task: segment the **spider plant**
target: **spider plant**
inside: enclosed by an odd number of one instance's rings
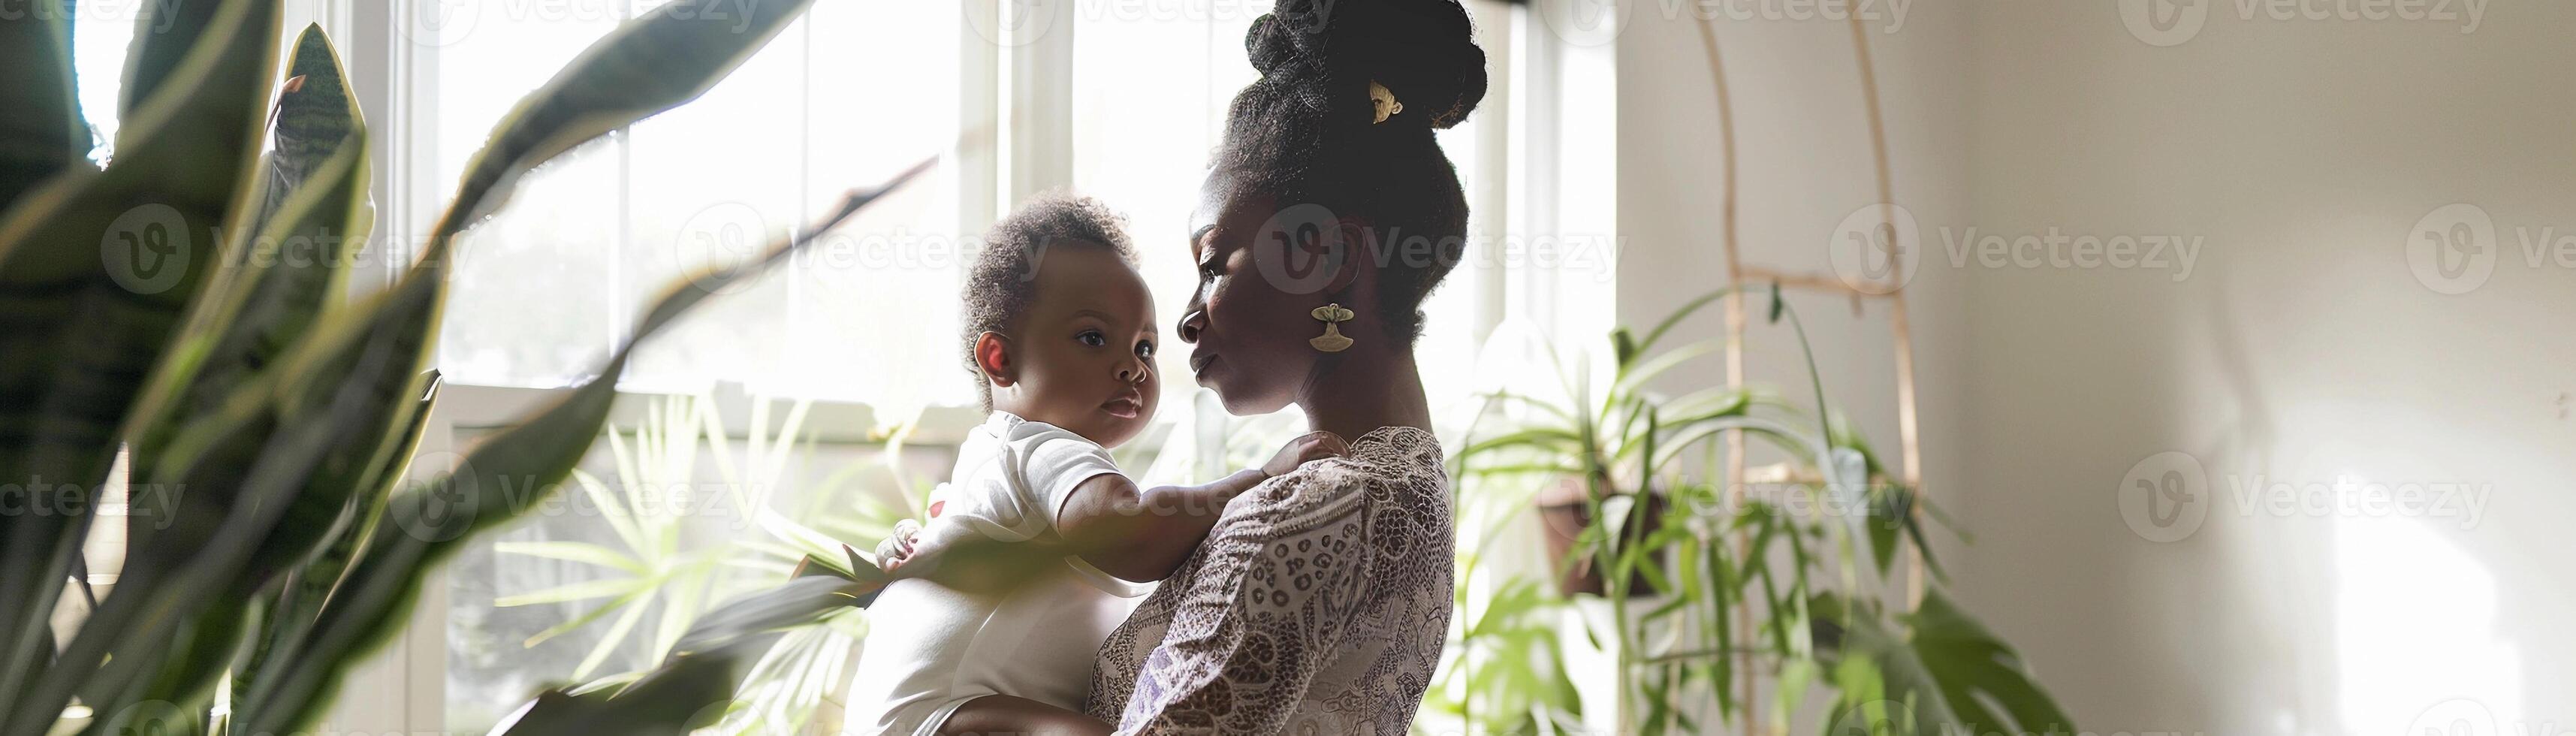
[[[1604,658],[1613,678],[1610,720],[1618,733],[1704,732],[1746,709],[1746,694],[1763,691],[1777,701],[1763,730],[1783,732],[1812,689],[1831,696],[1824,718],[1827,734],[2072,733],[2075,729],[2011,651],[1931,585],[1918,607],[1890,603],[1893,560],[1907,548],[1931,563],[1912,489],[1890,481],[1865,441],[1832,414],[1797,316],[1772,288],[1769,319],[1789,322],[1806,358],[1811,410],[1772,392],[1734,385],[1705,386],[1673,397],[1651,387],[1693,360],[1723,348],[1715,340],[1659,350],[1677,324],[1734,289],[1719,290],[1693,300],[1643,333],[1614,329],[1606,348],[1607,380],[1595,382],[1590,360],[1560,361],[1558,394],[1524,388],[1488,392],[1453,458],[1461,521],[1459,627],[1426,709],[1483,730],[1511,733],[1582,729],[1583,702],[1572,674],[1588,659]],[[1537,489],[1553,483],[1579,483],[1588,520],[1559,568],[1598,561],[1607,571],[1599,594],[1560,592],[1545,571],[1496,568],[1497,553]],[[1712,478],[1726,432],[1739,432],[1784,462],[1762,471],[1773,481],[1760,488],[1732,488]],[[1579,619],[1580,639],[1559,634],[1567,617]]]
[[[631,349],[723,286],[769,265],[876,197],[856,193],[816,224],[742,264],[669,287],[589,380],[427,478],[404,477],[437,383],[426,369],[458,236],[504,206],[521,175],[579,145],[700,96],[805,9],[805,0],[758,4],[672,0],[625,23],[555,74],[498,123],[409,268],[393,286],[350,304],[336,299],[369,226],[367,134],[328,39],[315,27],[300,34],[278,82],[279,0],[177,0],[146,4],[129,55],[115,156],[101,169],[83,159],[91,144],[71,73],[70,0],[37,0],[0,19],[0,62],[14,77],[0,88],[0,485],[66,490],[61,512],[0,518],[0,736],[79,730],[286,732],[310,726],[348,668],[382,644],[405,617],[425,572],[474,536],[520,514],[510,491],[557,486],[592,440]],[[131,525],[119,581],[60,643],[50,628],[117,455],[130,456],[130,486],[178,498],[167,525]],[[694,675],[635,683],[629,730],[675,730],[701,709],[704,682],[729,678],[741,663],[708,656]],[[229,683],[228,719],[211,718],[217,682]],[[318,258],[279,257],[281,247],[326,243]]]

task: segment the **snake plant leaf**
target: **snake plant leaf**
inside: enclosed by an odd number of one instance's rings
[[[864,608],[872,602],[884,584],[823,574],[793,578],[777,586],[738,597],[700,615],[672,649],[677,655],[725,647],[752,636],[820,622],[829,615],[849,608]]]
[[[742,63],[809,5],[811,0],[747,3],[734,0],[672,0],[625,24],[598,41],[527,97],[496,126],[485,147],[470,161],[456,195],[434,230],[423,262],[434,266],[445,263],[444,250],[451,237],[496,212],[509,198],[519,178],[533,168],[592,139],[699,97]]]
[[[814,225],[738,267],[694,275],[670,286],[635,326],[632,340],[609,358],[597,375],[528,419],[483,441],[449,472],[393,496],[385,511],[402,533],[377,534],[363,548],[310,635],[293,645],[292,655],[271,662],[268,679],[254,684],[248,713],[237,714],[239,733],[283,732],[304,724],[356,657],[381,645],[417,594],[418,580],[433,564],[458,550],[470,533],[508,521],[562,483],[593,441],[613,402],[615,382],[632,349],[711,294],[782,259],[839,224],[871,202],[929,168],[927,160],[872,191],[854,193]]]
[[[343,531],[331,535],[330,542],[283,585],[256,642],[251,642],[233,672],[237,682],[254,682],[265,665],[286,643],[300,640],[314,625],[331,592],[340,583],[360,545],[379,532],[382,509],[401,468],[409,464],[420,443],[442,383],[438,372],[432,369],[421,382],[427,387],[411,413],[411,423],[389,446],[389,450],[373,470],[356,485],[358,490],[349,502]],[[235,692],[235,710],[239,711],[246,692]]]
[[[287,61],[285,73],[294,83],[279,96],[273,132],[274,151],[263,158],[264,200],[252,222],[254,227],[262,227],[292,193],[340,148],[341,142],[365,123],[347,85],[344,68],[334,46],[318,24],[310,24],[299,34]],[[342,235],[364,234],[363,229]]]
[[[154,0],[141,4],[129,46],[119,102],[120,118],[129,120],[142,105],[181,69],[187,55],[209,31],[224,0]],[[137,137],[119,134],[119,147]]]
[[[0,208],[5,208],[35,186],[72,166],[83,165],[92,140],[78,104],[74,80],[69,5],[63,0],[31,0],[14,13],[0,19],[0,67],[11,70],[10,84],[0,86]]]
[[[167,661],[158,675],[139,681],[146,688],[139,690],[129,687],[126,693],[83,692],[80,700],[100,713],[123,713],[136,703],[155,702],[196,704],[199,699],[209,696],[213,682],[233,660],[247,627],[251,607],[237,605],[219,605],[208,608],[179,631]]]
[[[39,727],[64,705],[72,692],[120,693],[161,666],[179,629],[222,601],[247,599],[278,567],[308,550],[333,529],[306,530],[291,528],[300,523],[335,524],[331,515],[315,521],[298,518],[313,494],[303,493],[306,482],[335,450],[370,427],[401,421],[387,414],[410,405],[408,393],[386,402],[386,373],[407,377],[426,356],[425,341],[373,333],[363,338],[314,343],[313,351],[351,354],[326,364],[339,368],[341,379],[307,392],[301,408],[276,386],[296,386],[300,374],[284,370],[263,375],[226,405],[223,413],[191,425],[159,467],[151,468],[144,487],[242,489],[217,513],[188,514],[128,559],[130,574],[90,618],[6,727],[11,733]]]
[[[787,629],[819,624],[836,612],[870,604],[882,583],[822,574],[793,578],[777,586],[732,599],[699,616],[673,646],[667,660],[613,697],[577,696],[562,690],[547,691],[492,731],[496,734],[620,733],[676,728],[684,723],[703,727],[726,712],[743,669],[762,659]],[[646,694],[666,692],[676,678],[693,682],[688,695],[672,703]],[[587,660],[574,676],[582,679],[596,662]],[[610,635],[611,642],[623,637],[621,632]],[[620,629],[630,622],[621,618]]]
[[[256,150],[255,139],[273,66],[277,11],[273,0],[235,0],[224,4],[197,45],[172,74],[173,83],[142,106],[128,124],[143,135],[103,172],[73,168],[17,200],[0,221],[0,482],[95,487],[103,480],[116,445],[114,438],[147,371],[156,363],[180,316],[214,266],[214,237],[242,188],[248,152]],[[0,563],[0,701],[15,702],[46,665],[37,644],[90,517],[16,514],[5,521]]]
[[[255,251],[192,309],[167,358],[155,369],[137,401],[129,431],[135,468],[156,469],[187,419],[211,415],[304,335],[335,289],[338,255],[328,250],[338,235],[367,221],[365,139],[362,131],[346,135],[331,159],[322,164],[308,187],[296,191],[268,230],[256,239]],[[158,519],[134,517],[128,519],[129,547],[147,547],[163,522]],[[196,493],[198,503],[220,505],[236,488],[218,487]],[[326,252],[280,253],[283,248],[298,248],[318,243]]]
[[[545,691],[489,731],[494,736],[517,734],[552,736],[559,734],[639,734],[651,736],[679,736],[716,723],[737,704],[730,696],[743,675],[772,644],[772,636],[709,651],[677,657],[622,688],[589,690],[578,696],[561,689]]]
[[[103,604],[60,658],[35,703],[50,703],[75,682],[94,702],[117,697],[167,655],[165,638],[190,619],[211,616],[205,609],[212,602],[250,598],[284,569],[299,564],[330,537],[348,532],[350,498],[366,464],[382,460],[388,436],[410,426],[435,315],[442,282],[423,279],[383,294],[323,326],[272,367],[225,397],[221,410],[192,420],[143,465],[144,487],[207,489],[183,494],[172,525],[131,548],[124,585]],[[344,186],[303,193],[277,225],[292,228],[326,191],[339,190],[343,214],[352,190]],[[363,146],[349,145],[335,159],[345,175]]]

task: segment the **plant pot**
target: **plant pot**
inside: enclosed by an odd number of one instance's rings
[[[1570,566],[1561,566],[1557,581],[1560,592],[1567,596],[1579,594],[1606,595],[1607,562],[1592,558],[1592,549],[1576,549],[1580,536],[1595,524],[1581,478],[1563,478],[1539,494],[1535,500],[1544,531],[1550,565],[1572,557],[1580,558]],[[1639,539],[1658,531],[1669,504],[1663,494],[1648,492],[1644,517],[1636,520],[1637,527],[1624,536],[1629,539]],[[1631,597],[1661,595],[1642,573],[1633,573],[1626,589]]]

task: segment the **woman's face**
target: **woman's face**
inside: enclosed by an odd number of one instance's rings
[[[1243,415],[1270,413],[1296,400],[1321,355],[1307,340],[1322,334],[1324,325],[1309,313],[1347,291],[1352,274],[1328,265],[1326,241],[1338,222],[1317,204],[1282,206],[1266,194],[1237,194],[1228,176],[1220,172],[1209,177],[1192,222],[1189,245],[1198,280],[1175,333],[1183,342],[1192,344],[1188,365],[1197,383],[1216,390],[1230,414]],[[1343,306],[1368,315],[1366,309],[1342,297]],[[1353,323],[1343,324],[1344,334],[1353,332]]]

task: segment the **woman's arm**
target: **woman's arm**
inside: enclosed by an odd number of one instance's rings
[[[1350,618],[1367,594],[1373,547],[1369,544],[1368,497],[1362,488],[1295,488],[1292,501],[1263,506],[1210,537],[1202,571],[1231,567],[1242,571],[1235,575],[1200,575],[1192,583],[1226,587],[1186,591],[1194,601],[1204,594],[1221,594],[1218,604],[1176,612],[1168,637],[1146,659],[1120,714],[1121,734],[1283,733],[1307,700],[1316,675],[1335,660]]]
[[[1133,582],[1157,581],[1169,576],[1199,545],[1231,499],[1273,476],[1287,474],[1306,461],[1342,455],[1348,446],[1333,433],[1318,431],[1293,439],[1262,468],[1240,471],[1214,482],[1196,486],[1161,486],[1143,490],[1123,475],[1100,474],[1082,482],[1057,511],[1056,528],[1066,547],[1102,572]]]
[[[985,736],[993,734],[1025,734],[1033,736],[1107,736],[1112,733],[1112,725],[1087,715],[1029,699],[1006,695],[989,695],[974,699],[958,707],[941,726],[940,733],[944,736]]]

